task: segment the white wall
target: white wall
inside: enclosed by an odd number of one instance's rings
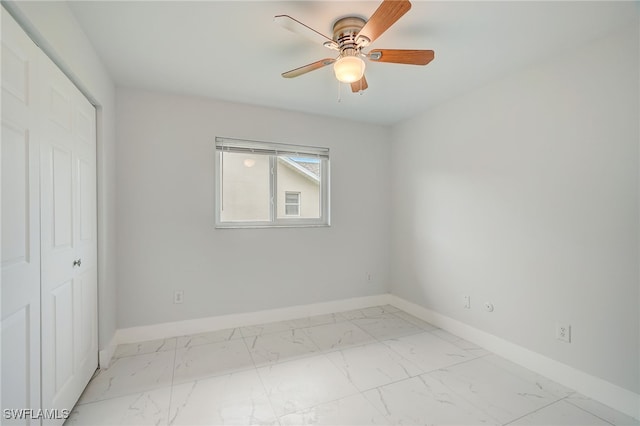
[[[119,88],[117,93],[118,149],[117,165],[118,183],[118,324],[120,328],[234,313],[247,312],[377,294],[386,292],[389,276],[389,173],[388,169],[389,129],[335,119],[203,99]],[[328,146],[331,150],[331,227],[270,229],[214,229],[214,136],[222,136],[303,145]],[[184,290],[184,304],[172,304],[174,289]],[[371,283],[366,282],[367,271],[374,277]]]
[[[392,293],[606,380],[636,393],[640,392],[638,232],[639,214],[638,172],[639,110],[638,31],[636,27],[581,48],[452,100],[394,128],[392,164]],[[565,344],[554,339],[556,321],[572,325],[572,344]],[[472,310],[463,309],[463,295],[471,295]],[[493,313],[484,312],[482,304],[488,300],[496,306]]]
[[[98,274],[99,286],[99,348],[104,349],[113,338],[116,328],[116,310],[115,217],[115,86],[104,66],[65,2],[50,1],[46,2],[2,1],[31,37],[56,63],[97,107],[97,116],[98,130],[97,134],[98,200],[98,255],[99,269]]]

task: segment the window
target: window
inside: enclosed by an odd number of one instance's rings
[[[290,192],[286,191],[285,194],[285,216],[300,216],[300,198],[301,192]]]
[[[329,226],[329,148],[312,147],[261,142],[216,137],[216,226],[222,228],[244,227]]]

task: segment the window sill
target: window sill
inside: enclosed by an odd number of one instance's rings
[[[216,224],[214,229],[248,229],[281,228],[323,228],[330,227],[330,224],[228,224]]]

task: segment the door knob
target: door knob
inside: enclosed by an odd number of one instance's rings
[[[73,267],[77,267],[76,266],[80,267],[81,265],[81,259],[76,259],[78,260],[74,260],[73,265]]]

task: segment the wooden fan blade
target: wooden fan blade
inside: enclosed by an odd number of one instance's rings
[[[284,28],[317,43],[322,44],[329,42],[335,44],[335,42],[330,38],[287,15],[278,15],[274,17],[274,21]]]
[[[433,50],[413,50],[391,49],[375,49],[368,53],[367,56],[370,60],[377,62],[384,62],[404,64],[422,65],[426,65],[434,59],[435,54]]]
[[[411,3],[407,0],[384,0],[358,34],[356,42],[366,46],[371,43],[381,35],[407,12],[411,9]]]
[[[359,81],[351,83],[351,89],[353,93],[357,93],[357,92],[366,90],[368,88],[368,84],[366,79],[364,75],[363,76]]]
[[[335,59],[330,58],[326,58],[303,66],[286,72],[282,73],[282,77],[287,78],[293,78],[321,68],[325,66],[329,65],[335,62]]]

